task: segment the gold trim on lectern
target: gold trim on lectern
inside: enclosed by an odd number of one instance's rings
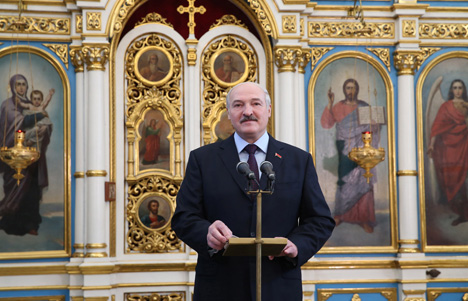
[[[223,256],[256,256],[256,238],[237,238],[230,238],[226,246]],[[287,238],[262,238],[262,256],[272,256],[280,254],[282,250],[283,250],[287,243]]]

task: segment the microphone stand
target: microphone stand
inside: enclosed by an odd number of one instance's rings
[[[257,190],[251,190],[251,184],[249,180],[249,189],[248,194],[256,194],[257,208],[256,236],[254,243],[255,243],[256,247],[256,300],[261,301],[261,268],[262,246],[263,242],[261,234],[262,232],[262,194],[273,194],[273,189],[274,181],[268,180],[267,190],[260,190],[260,185],[258,185],[259,189]]]

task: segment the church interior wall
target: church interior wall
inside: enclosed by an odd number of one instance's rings
[[[468,300],[468,192],[445,190],[439,165],[445,152],[465,163],[462,149],[445,150],[449,142],[430,138],[440,107],[450,102],[452,86],[457,83],[465,89],[464,100],[468,104],[465,85],[468,81],[467,1],[368,1],[244,0],[216,1],[76,0],[7,0],[0,2],[0,93],[2,104],[11,97],[10,78],[20,73],[28,84],[27,99],[33,89],[42,91],[44,100],[51,94],[50,104],[44,110],[50,118],[48,144],[42,153],[48,170],[47,184],[26,168],[22,171],[34,184],[16,184],[38,207],[35,212],[40,221],[28,229],[24,220],[5,227],[6,216],[13,214],[4,210],[6,187],[0,193],[0,301],[27,300],[116,301],[128,300],[192,300],[197,253],[178,239],[170,224],[190,150],[228,137],[234,131],[226,116],[225,97],[232,85],[249,80],[266,86],[272,97],[272,116],[267,130],[276,138],[304,149],[313,155],[323,192],[338,224],[333,235],[321,251],[302,267],[303,301],[348,300]],[[372,208],[365,208],[367,217],[354,222],[346,213],[356,211],[339,198],[338,126],[322,119],[331,94],[335,104],[347,97],[343,91],[346,79],[354,79],[363,108],[356,121],[340,129],[345,134],[362,128],[373,133],[372,146],[385,150],[384,160],[371,169]],[[150,201],[157,200],[165,221],[156,227],[144,222]],[[452,112],[465,112],[465,124],[459,115],[461,132],[451,134],[460,143],[467,141],[468,105],[451,107]],[[144,140],[151,135],[160,142],[156,150],[148,147]],[[468,174],[451,179],[468,189]],[[7,180],[5,169],[0,166],[2,187]],[[41,195],[30,195],[31,187],[40,187]],[[42,134],[26,141],[41,144]],[[343,142],[349,148],[360,135]],[[9,121],[0,119],[0,127]]]

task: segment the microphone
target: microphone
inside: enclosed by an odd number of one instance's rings
[[[267,161],[263,161],[260,165],[260,169],[262,173],[264,173],[270,181],[274,181],[275,179],[275,173],[273,170],[273,166],[271,162]]]
[[[254,172],[250,170],[248,163],[242,161],[237,164],[236,169],[239,174],[244,175],[250,180],[256,180],[256,177]]]

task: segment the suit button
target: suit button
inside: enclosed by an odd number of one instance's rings
[[[255,233],[253,232],[251,232],[250,235],[251,237],[255,237]]]

